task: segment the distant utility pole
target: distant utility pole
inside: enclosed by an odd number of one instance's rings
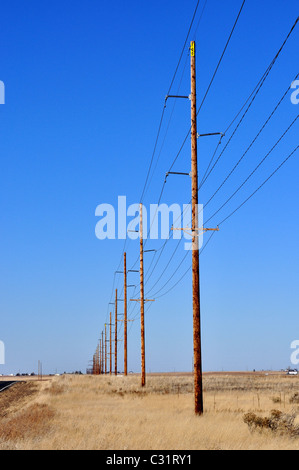
[[[110,321],[109,325],[110,329],[110,367],[109,365],[110,370],[109,372],[111,376],[112,374],[112,314],[110,311]]]
[[[124,375],[127,376],[127,280],[126,251],[124,254]]]
[[[98,343],[96,350],[96,351],[93,356],[93,367],[92,371],[93,375],[99,375],[100,371],[99,353],[99,345]]]
[[[97,349],[97,356],[98,363],[99,365],[97,374],[98,372],[99,376],[102,372],[102,368],[101,353],[101,338],[99,341],[99,345]]]
[[[130,299],[133,301],[140,302],[141,332],[141,384],[143,388],[146,384],[146,379],[145,356],[145,330],[144,309],[144,302],[154,301],[155,300],[144,299],[144,266],[143,257],[144,253],[143,246],[143,216],[142,212],[143,207],[141,202],[140,205],[140,225],[139,229],[140,235],[140,299]]]
[[[117,322],[118,324],[117,315],[117,306],[118,302],[117,293],[118,293],[116,288],[115,295],[115,374],[117,377],[117,349],[118,345],[117,336]]]
[[[190,49],[191,63],[191,165],[192,187],[192,265],[193,301],[193,332],[194,354],[194,379],[195,401],[195,413],[200,416],[203,412],[203,399],[202,376],[201,332],[200,303],[200,290],[199,267],[198,219],[198,176],[197,153],[197,106],[196,83],[196,44],[192,40]]]
[[[102,347],[101,354],[102,360],[101,358],[102,365],[102,369],[101,373],[104,374],[104,346],[103,331],[102,332]]]
[[[107,373],[107,331],[106,326],[107,326],[105,323],[105,376]]]
[[[41,361],[38,361],[38,380],[42,380],[42,365]]]

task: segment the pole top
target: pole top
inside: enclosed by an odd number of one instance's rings
[[[195,41],[191,41],[190,50],[191,57],[195,57]]]

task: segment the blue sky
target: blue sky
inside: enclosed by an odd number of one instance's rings
[[[6,345],[6,364],[0,367],[0,373],[36,371],[38,360],[42,361],[45,372],[85,370],[93,354],[108,314],[113,288],[121,288],[121,278],[113,282],[123,248],[123,241],[99,241],[95,236],[95,208],[102,203],[117,204],[118,195],[127,196],[128,204],[139,202],[153,150],[164,101],[187,34],[196,1],[126,2],[79,1],[23,2],[1,2],[1,57],[0,78],[6,86],[6,104],[0,106],[1,133],[0,146],[0,202],[1,234],[0,301],[1,319],[0,338]],[[205,370],[223,370],[282,368],[290,365],[290,345],[299,335],[298,312],[298,190],[297,177],[299,166],[297,153],[255,197],[222,226],[201,257],[203,364]],[[297,1],[247,1],[225,56],[198,119],[198,132],[224,132],[258,82],[282,44],[298,15]],[[146,316],[147,370],[190,370],[192,363],[192,324],[191,279],[188,274],[177,287],[151,305]],[[206,203],[247,148],[297,74],[297,50],[299,29],[298,24],[239,130],[200,193],[200,203]],[[208,0],[197,32],[191,36],[197,43],[198,100],[204,96],[242,2],[235,0]],[[213,214],[258,164],[299,113],[287,96],[254,146],[205,211],[207,217]],[[177,100],[167,133],[174,102],[167,106],[156,158],[166,137],[144,204],[157,203],[164,178],[190,127],[190,102]],[[260,185],[298,144],[298,120],[285,138],[239,193],[209,224],[214,227]],[[183,204],[190,202],[190,181],[187,177],[168,178],[162,202]],[[130,326],[129,345],[129,370],[140,371],[140,327],[138,316]],[[188,260],[178,267],[185,253],[180,247],[155,290],[159,289],[175,273],[164,292],[174,284],[188,268]],[[187,48],[172,90],[188,95],[191,91]],[[199,173],[203,175],[217,143],[215,137],[198,141]],[[163,271],[176,245],[170,240],[148,285],[149,290]],[[190,146],[188,141],[172,170],[190,172]],[[130,241],[127,246],[128,268],[138,259],[138,242]],[[148,268],[153,255],[148,252],[144,267]],[[163,242],[149,243],[148,248],[160,248]],[[132,319],[138,311],[132,304],[129,311]],[[204,5],[202,1],[195,22],[196,26]],[[222,149],[229,139],[229,132],[222,143]]]

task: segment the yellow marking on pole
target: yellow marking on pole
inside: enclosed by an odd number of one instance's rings
[[[191,57],[195,57],[195,42],[191,42],[190,53],[191,53]]]

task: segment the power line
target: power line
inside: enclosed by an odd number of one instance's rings
[[[232,37],[238,22],[245,4],[245,0],[244,0],[242,4],[241,8],[238,14],[223,51],[219,60],[211,81],[207,90],[204,98],[201,104],[202,107],[214,80],[218,71]],[[181,146],[179,151],[174,160],[169,170],[170,173],[174,165],[182,151],[188,139],[190,134],[191,128],[190,128]],[[159,205],[165,188],[166,178],[163,183],[159,199]],[[205,3],[202,13],[199,23],[200,22],[206,5]],[[137,258],[133,266],[135,266],[138,261]],[[168,240],[166,242],[163,246],[163,251],[166,244]],[[197,116],[199,113],[201,108],[197,111]],[[220,141],[217,147],[220,145]],[[187,33],[190,34],[190,31]],[[186,43],[188,39],[187,35],[187,38]],[[161,253],[159,258],[160,260]],[[157,262],[155,266],[156,268]],[[198,9],[198,4],[197,7]],[[164,110],[165,112],[165,107]],[[148,180],[148,175],[147,178]]]
[[[242,183],[237,189],[221,206],[206,222],[207,223],[225,207],[230,201],[242,188],[256,172],[271,154],[293,126],[299,117],[299,115],[297,115],[297,116],[293,121],[291,124],[271,149],[250,174]]]
[[[278,145],[295,123],[299,117],[298,115],[292,123],[272,148],[255,169],[240,186],[230,198],[206,221],[205,225],[223,208],[246,183],[249,180],[262,164],[269,156]],[[157,284],[165,272],[173,258],[178,248],[179,244],[181,240],[177,245],[166,266],[162,272],[158,279],[148,292],[149,294]],[[174,273],[162,287],[159,291],[154,294],[154,297],[157,298],[157,294],[168,284],[175,274],[180,267],[187,256],[187,253]],[[285,93],[283,97],[280,101],[273,112],[272,111],[271,118],[275,111],[286,95]],[[168,240],[167,239],[163,246],[163,250]],[[288,89],[287,93],[289,91],[289,87]],[[269,122],[269,119],[266,121]]]
[[[218,224],[218,228],[222,225],[228,220],[248,202],[252,198],[253,198],[256,193],[263,188],[266,184],[287,162],[299,149],[299,144],[288,156],[262,184],[244,201],[237,208]],[[190,271],[191,265],[188,268],[177,282],[169,289],[161,295],[157,295],[170,281],[173,277],[173,274],[158,292],[157,291],[154,295],[155,298],[158,299],[166,295],[174,289],[185,277]],[[215,234],[213,231],[207,242],[203,248],[200,254],[201,254],[210,242],[212,238]],[[186,254],[185,256],[180,264],[177,269],[182,265],[182,263],[186,257]],[[299,118],[299,114],[295,120],[295,121]],[[176,269],[175,273],[178,271]]]
[[[241,162],[258,138],[275,113],[282,102],[287,95],[289,91],[290,87],[289,86],[287,90],[284,94],[262,127],[259,132],[249,146],[246,151],[242,156],[229,174],[224,181],[218,188],[211,198],[208,201],[205,205],[205,207],[209,204],[216,195],[232,174]],[[175,253],[177,248],[176,248],[169,261],[166,267],[159,278],[160,279],[169,265]],[[214,156],[221,142],[223,136],[221,136],[221,137],[216,148],[216,151],[214,152]],[[163,246],[163,251],[167,242],[167,240],[166,242]],[[199,187],[200,189],[203,183],[201,183]],[[205,222],[207,223],[211,218],[213,218],[212,217]],[[299,73],[295,79],[299,76]],[[156,285],[158,281],[154,284],[155,285]],[[150,291],[152,290],[154,286],[153,286]]]
[[[178,266],[174,271],[172,275],[170,277],[163,285],[160,289],[153,294],[151,295],[155,298],[160,298],[156,296],[158,295],[157,294],[163,290],[163,289],[171,280],[175,275],[180,267],[181,267],[183,263],[190,253],[190,251],[187,251],[185,255],[181,261]]]
[[[163,108],[161,117],[158,129],[157,137],[156,138],[154,148],[151,159],[144,186],[143,189],[140,200],[140,202],[142,202],[145,194],[148,181],[153,163],[160,135],[166,107],[166,103],[165,101]],[[168,91],[167,95],[169,95],[171,91],[174,82],[181,62],[192,27],[195,19],[200,2],[200,0],[198,0],[188,31],[184,45],[180,56],[172,79]]]
[[[292,27],[280,48],[273,59],[260,80],[248,99],[232,122],[229,126],[225,133],[230,128],[242,111],[252,96],[252,98],[250,102],[234,130],[229,140],[228,141],[212,167],[206,176],[202,181],[199,187],[201,189],[211,174],[226,150],[246,116],[255,100],[257,96],[264,84],[272,69],[280,55],[286,44],[291,35],[299,21],[299,17],[298,17]]]
[[[174,75],[171,82],[167,95],[169,95],[171,91],[174,81],[176,76],[182,59],[184,54],[185,50],[193,25],[197,12],[199,5],[201,0],[198,0],[193,16],[191,22],[186,38],[177,66],[175,70]]]
[[[281,104],[288,94],[290,89],[289,85],[286,91],[265,122],[255,137],[240,158],[226,177],[217,189],[210,198],[205,205],[206,208],[209,204],[211,202],[231,176],[237,168],[248,153],[262,133],[276,112]],[[295,77],[295,81],[299,75],[299,74]]]
[[[245,4],[245,0],[244,0],[235,22],[225,46],[217,65],[211,81],[200,106],[197,112],[197,117],[199,113],[209,92],[217,73],[225,54],[234,32],[240,17]],[[172,169],[183,149],[188,139],[190,134],[191,128],[190,128],[177,154],[170,167],[169,171],[170,173]],[[162,188],[159,200],[159,204],[160,203],[165,186],[166,182],[165,178]],[[214,157],[220,144],[222,139],[221,138],[214,153]],[[163,251],[166,245],[169,238],[168,238],[163,246],[162,251]],[[162,253],[161,253],[158,260],[159,262]],[[154,268],[157,266],[157,262]],[[153,274],[151,273],[150,277]]]
[[[197,114],[198,115],[201,110],[209,92],[212,85],[217,74],[219,68],[221,64],[223,58],[225,54],[230,42],[240,17],[244,7],[246,0],[243,0],[243,2],[230,34],[224,49],[218,63],[212,78],[204,96],[204,97],[199,107]]]
[[[287,162],[299,149],[299,144],[288,156],[276,169],[256,190],[241,204],[231,213],[218,224],[219,227],[232,217],[235,213],[241,209],[258,191],[262,189],[271,178],[284,166]]]
[[[141,203],[143,201],[143,197],[144,197],[147,184],[151,170],[154,158],[156,151],[161,130],[165,112],[166,107],[165,104],[164,104],[162,113],[159,126],[157,135],[154,147],[154,151],[153,151],[151,159],[149,168],[147,174],[144,186],[140,199]]]
[[[224,149],[212,167],[210,171],[209,170],[215,158],[222,139],[219,142],[199,187],[200,189],[208,178],[231,141],[252,105],[256,97],[266,80],[270,72],[289,38],[299,21],[298,17],[284,42],[258,84],[237,115],[228,127],[226,132],[229,130],[251,99],[250,103],[238,124]],[[208,87],[201,103],[197,111],[197,116],[201,110],[211,88],[240,17],[245,4],[244,0],[232,30]],[[141,197],[141,202],[150,185],[153,175],[150,177],[151,172],[162,128],[165,112],[165,104],[164,104],[154,148]],[[297,117],[281,137],[270,151],[227,201],[211,216],[209,220],[215,216],[237,193],[248,181],[277,146],[297,120],[299,116]],[[282,167],[298,150],[299,145],[251,195],[218,225],[220,226],[231,217],[259,191]],[[223,182],[210,199],[207,204],[212,200],[228,179],[235,170],[259,136],[283,100],[281,100],[249,147]],[[194,23],[200,0],[198,0],[196,7],[188,32],[186,40],[171,82],[168,94],[170,93],[182,60],[187,42]],[[178,249],[179,242],[161,275],[152,287],[150,291],[156,286],[164,274]],[[152,275],[170,238],[168,238],[160,249],[161,250],[157,261],[149,277]],[[180,154],[190,134],[190,129],[170,169],[172,169]],[[160,298],[176,287],[189,271],[190,267],[186,272],[174,286],[165,293],[155,298]],[[156,293],[157,294],[161,292],[176,274],[177,270],[168,280]],[[166,181],[164,181],[159,199],[160,203],[164,190]],[[189,253],[188,251],[180,263],[178,269],[179,269]],[[204,250],[214,234],[214,231],[201,252]],[[125,251],[127,240],[126,238],[120,264],[121,264],[123,254]],[[112,295],[114,290],[115,280],[115,275],[114,273]],[[165,140],[164,140],[158,158],[159,159]],[[151,264],[151,267],[154,262],[156,256],[156,252]],[[207,1],[206,1],[202,13],[203,14]],[[158,161],[157,161],[154,170],[155,171]]]
[[[175,254],[179,247],[180,243],[181,242],[178,242],[176,247],[171,257],[166,266],[157,280],[151,288],[147,293],[148,295],[151,292],[158,283],[166,271],[170,264]]]
[[[223,51],[217,65],[207,90],[202,101],[200,106],[197,112],[197,117],[201,110],[204,103],[210,90],[216,76],[227,49],[237,25],[238,22],[246,0],[244,0],[242,4],[241,8],[238,14],[235,22]],[[191,127],[190,127],[188,132],[170,168],[169,171],[171,171],[173,167],[180,155],[189,137],[191,131]]]
[[[166,103],[165,101],[163,108],[157,135],[153,152],[149,168],[140,200],[142,203],[146,191],[146,187],[148,183],[149,177],[153,163],[154,157],[156,152],[159,139],[161,131],[166,108]],[[190,34],[197,12],[201,0],[198,0],[188,31],[181,54],[168,90],[167,96],[171,91],[173,85],[181,62],[183,57],[187,42],[189,38]],[[162,146],[156,164],[157,165],[166,137],[170,123],[173,113],[172,111]],[[206,1],[198,23],[196,29],[197,30],[201,21],[204,11],[206,6],[207,0]],[[178,91],[179,92],[184,74],[185,68],[187,63],[187,59],[185,65],[179,86]],[[161,200],[164,189],[165,181],[164,181],[159,199],[159,205]],[[138,261],[137,259],[133,266],[134,267]],[[122,257],[125,250],[125,246],[123,250]],[[144,243],[146,244],[147,239]],[[149,183],[150,186],[151,179]],[[113,296],[113,290],[112,293]]]
[[[187,269],[178,281],[169,289],[164,293],[159,296],[155,295],[162,290],[161,288],[154,296],[157,300],[158,299],[166,295],[170,292],[185,278],[188,273],[190,273],[191,265],[189,265],[188,269]],[[215,234],[217,232],[212,232],[208,240],[202,249],[200,253],[200,256],[206,248],[210,242],[212,238]],[[169,283],[173,276],[164,284],[163,288]],[[181,262],[180,265],[182,264]]]

